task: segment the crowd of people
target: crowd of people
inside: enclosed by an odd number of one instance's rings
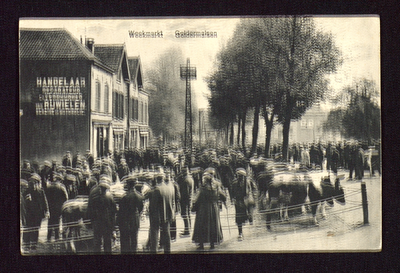
[[[202,251],[206,243],[213,249],[224,240],[219,213],[229,199],[234,206],[239,240],[243,240],[243,223],[253,224],[253,213],[259,193],[254,174],[260,171],[254,163],[264,157],[260,154],[247,155],[238,149],[223,148],[217,149],[193,150],[193,155],[189,158],[180,150],[165,149],[163,151],[154,148],[145,150],[122,151],[99,158],[94,159],[89,150],[83,156],[78,152],[73,156],[67,151],[60,164],[56,161],[44,161],[41,167],[24,159],[21,169],[21,224],[23,228],[23,244],[26,249],[35,251],[38,241],[38,232],[43,218],[49,217],[48,226],[47,241],[51,242],[53,235],[56,241],[60,239],[59,229],[62,206],[65,202],[79,195],[88,195],[87,217],[91,222],[93,232],[94,252],[100,253],[102,248],[105,253],[111,253],[112,240],[116,236],[115,229],[119,228],[121,253],[136,253],[138,245],[138,232],[140,228],[140,217],[144,210],[144,202],[148,200],[149,234],[144,250],[155,254],[160,248],[166,253],[171,253],[171,242],[177,238],[176,215],[180,213],[185,228],[179,235],[185,237],[192,236],[192,240]],[[353,179],[353,171],[355,171],[355,179],[362,179],[365,167],[365,147],[360,143],[340,143],[292,145],[289,150],[290,161],[300,164],[306,168],[324,168],[337,174],[339,168],[349,169],[349,179]],[[109,190],[118,181],[124,185],[124,194],[118,198]],[[276,161],[281,159],[281,147],[275,144],[271,149],[271,155]],[[144,191],[137,185],[148,184],[148,189]],[[379,163],[374,162],[372,169],[380,170]],[[192,212],[196,214],[193,226],[191,216]]]

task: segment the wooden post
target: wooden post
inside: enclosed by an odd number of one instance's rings
[[[367,197],[366,186],[365,182],[362,181],[361,184],[362,202],[363,211],[364,225],[368,225],[369,224],[368,215],[368,204]]]

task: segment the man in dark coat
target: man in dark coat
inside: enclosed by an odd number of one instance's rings
[[[339,162],[340,160],[340,156],[339,152],[334,144],[333,146],[332,144],[331,149],[331,170],[336,174],[337,174]]]
[[[72,160],[72,168],[76,168],[78,164],[78,162],[82,161],[81,160],[80,158],[81,156],[79,151],[77,151]]]
[[[246,172],[243,168],[238,168],[236,171],[237,177],[234,181],[232,185],[232,194],[233,200],[235,204],[236,218],[236,223],[238,227],[239,235],[239,240],[243,239],[242,226],[248,219],[251,225],[253,223],[252,214],[252,209],[255,203],[252,191],[252,187],[249,179]]]
[[[48,222],[48,226],[47,241],[50,242],[52,235],[54,229],[55,236],[56,242],[59,238],[59,230],[61,213],[61,209],[64,202],[68,200],[68,195],[65,186],[61,183],[62,179],[62,175],[55,173],[57,174],[53,174],[53,180],[48,186],[46,191],[46,195],[48,203],[50,215]]]
[[[123,157],[120,161],[120,163],[118,167],[118,172],[117,170],[119,178],[121,181],[123,177],[129,175],[129,168],[127,164],[125,159]]]
[[[67,151],[65,156],[64,156],[62,161],[62,165],[65,167],[69,166],[72,167],[72,160],[70,151]]]
[[[143,196],[135,188],[136,178],[132,176],[124,180],[126,181],[127,191],[126,195],[120,200],[119,205],[119,209],[117,217],[117,222],[120,231],[121,253],[136,253],[137,249],[138,239],[138,231],[140,227],[140,215],[143,209]]]
[[[355,168],[355,164],[357,159],[357,145],[351,145],[350,150],[350,155],[348,164],[349,170],[349,180],[352,180],[353,172]]]
[[[191,175],[188,171],[188,167],[184,167],[181,172],[177,178],[177,182],[179,186],[180,194],[180,201],[181,215],[183,219],[184,223],[184,231],[180,234],[183,236],[189,236],[190,234],[189,230],[190,228],[190,214],[192,198],[194,183],[193,179]]]
[[[30,181],[29,180],[31,176],[34,171],[30,164],[31,163],[27,160],[24,160],[23,163],[23,165],[21,169],[21,179],[28,181]]]
[[[150,202],[150,206],[152,207],[152,211],[150,211],[150,215],[153,219],[152,224],[150,228],[150,251],[155,254],[157,250],[158,236],[159,230],[161,233],[160,237],[162,238],[161,244],[164,248],[164,253],[170,253],[171,251],[170,222],[171,223],[175,217],[175,212],[174,203],[175,195],[173,187],[169,187],[164,181],[164,174],[159,172],[156,176],[156,186],[152,195]]]
[[[100,181],[99,185],[92,189],[89,196],[88,205],[88,217],[91,221],[93,229],[94,237],[94,253],[100,253],[101,249],[101,242],[103,238],[103,245],[105,253],[111,253],[111,240],[115,226],[115,221],[116,205],[114,199],[112,195],[109,191],[110,185],[109,187],[110,182],[109,179],[103,178]]]
[[[44,165],[41,171],[40,172],[41,179],[42,183],[42,188],[46,193],[47,183],[52,181],[51,178],[51,167],[52,167],[50,162],[46,160],[45,162],[44,160]]]
[[[93,156],[90,152],[90,150],[86,150],[86,155],[85,153],[86,160],[88,164],[90,169],[92,170],[94,162],[94,160]]]
[[[355,160],[355,177],[357,180],[361,180],[363,178],[364,174],[364,151],[361,146],[360,144],[357,148],[356,146],[356,150],[355,155],[356,153]]]
[[[223,236],[220,218],[220,211],[218,203],[219,201],[226,202],[226,197],[219,183],[216,183],[212,174],[207,173],[203,175],[203,184],[199,190],[196,200],[193,204],[192,211],[197,213],[196,214],[194,229],[192,238],[193,242],[199,245],[198,250],[204,250],[204,243],[210,243],[210,248],[213,249],[215,244],[219,244],[223,241]]]
[[[40,187],[41,179],[39,175],[35,173],[33,173],[30,178],[28,184],[28,188],[25,193],[24,197],[25,201],[25,207],[26,213],[25,217],[26,225],[27,230],[24,231],[23,241],[26,246],[32,250],[36,250],[41,223],[42,219],[49,216],[49,210],[47,201],[46,196],[44,192]]]

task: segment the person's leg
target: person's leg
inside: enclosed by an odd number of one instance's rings
[[[138,228],[134,227],[131,233],[131,251],[132,253],[136,253],[137,252],[138,236]]]
[[[156,253],[157,253],[158,236],[159,229],[159,225],[158,224],[156,225],[154,224],[150,226],[150,239],[149,237],[150,243],[150,251],[155,254]]]
[[[103,241],[104,253],[110,253],[112,252],[111,243],[112,231],[110,230],[105,230],[105,232],[103,234]]]
[[[93,252],[98,253],[100,253],[101,249],[101,236],[102,238],[101,232],[101,228],[100,228],[98,223],[93,223],[93,232],[94,236],[93,243],[94,244],[93,248]]]
[[[168,222],[164,223],[163,222],[162,227],[163,231],[162,231],[164,235],[164,253],[169,254],[171,253],[171,245],[170,228],[170,223]]]
[[[125,228],[121,228],[123,229],[120,229],[120,245],[121,253],[129,253],[130,251],[130,239],[128,233],[128,232]]]

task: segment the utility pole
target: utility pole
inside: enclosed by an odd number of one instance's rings
[[[186,80],[186,91],[185,114],[185,137],[184,144],[186,152],[186,164],[189,165],[191,157],[192,151],[192,122],[191,99],[191,86],[190,82],[192,79],[196,79],[196,68],[190,66],[190,60],[188,57],[186,66],[181,64],[180,69],[180,76],[182,80]]]

